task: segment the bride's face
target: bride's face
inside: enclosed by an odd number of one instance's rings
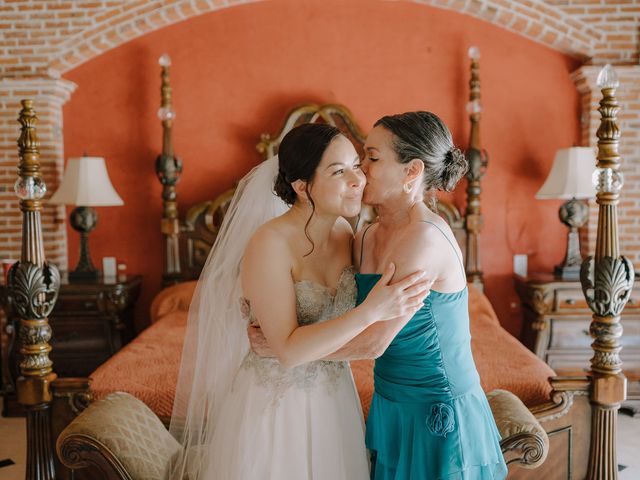
[[[365,177],[360,167],[360,159],[353,145],[346,137],[339,135],[330,142],[323,155],[320,163],[316,169],[313,180],[308,187],[313,199],[317,213],[325,213],[347,217],[352,217],[359,214],[361,207],[362,195],[365,182]]]

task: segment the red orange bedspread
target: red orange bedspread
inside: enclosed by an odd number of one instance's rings
[[[92,375],[91,391],[97,399],[115,391],[127,391],[143,401],[164,420],[170,417],[177,380],[189,302],[196,282],[188,282],[164,289],[152,303],[152,325],[99,368]],[[483,388],[488,392],[498,387],[516,393],[528,407],[548,401],[551,388],[547,378],[554,375],[554,371],[500,326],[498,319],[486,296],[471,286],[469,298],[473,355],[479,372]],[[373,390],[372,360],[352,362],[352,369],[365,414],[368,410]]]

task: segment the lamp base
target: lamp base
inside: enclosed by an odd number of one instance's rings
[[[566,254],[562,264],[556,266],[554,270],[554,275],[559,278],[566,280],[579,280],[580,276],[580,271],[583,260],[580,251],[580,244],[578,228],[585,224],[588,214],[588,206],[584,203],[574,198],[561,205],[559,215],[562,222],[569,228]]]
[[[77,207],[70,213],[70,221],[71,225],[76,231],[80,232],[80,252],[78,264],[75,269],[68,274],[69,281],[84,281],[97,280],[100,274],[99,270],[92,263],[89,251],[88,238],[88,234],[96,227],[97,221],[97,215],[94,209],[90,207]]]

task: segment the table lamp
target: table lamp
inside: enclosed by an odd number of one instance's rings
[[[84,280],[96,280],[99,276],[99,271],[92,263],[89,252],[88,235],[97,225],[97,214],[93,207],[98,206],[119,206],[125,204],[113,187],[108,175],[104,158],[84,156],[69,159],[61,185],[48,202],[55,204],[73,205],[77,207],[70,214],[70,222],[72,227],[80,233],[80,254],[78,263],[74,271],[69,272],[69,281]]]
[[[578,229],[585,224],[588,217],[588,206],[581,200],[595,197],[595,191],[592,180],[595,162],[595,153],[592,147],[572,147],[559,150],[556,154],[552,168],[546,180],[536,195],[536,199],[566,199],[567,201],[561,205],[559,212],[560,219],[569,229],[567,244],[567,251],[563,263],[555,267],[554,274],[563,279],[578,280],[582,259],[579,238]]]

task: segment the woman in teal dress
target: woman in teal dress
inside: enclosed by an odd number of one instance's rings
[[[436,115],[428,112],[410,112],[381,118],[367,138],[362,168],[367,178],[363,201],[375,207],[378,214],[376,222],[360,232],[356,237],[354,258],[357,268],[358,303],[363,301],[380,278],[386,264],[394,263],[398,279],[412,271],[423,270],[434,283],[423,307],[413,317],[396,319],[377,331],[384,352],[374,362],[374,393],[366,426],[366,443],[371,455],[371,478],[375,480],[444,479],[503,479],[507,472],[499,444],[500,438],[471,354],[468,308],[468,293],[461,253],[449,225],[424,204],[425,193],[437,190],[451,191],[467,169],[467,162],[461,152],[453,146],[450,131]],[[364,337],[376,333],[373,329],[360,335]]]

